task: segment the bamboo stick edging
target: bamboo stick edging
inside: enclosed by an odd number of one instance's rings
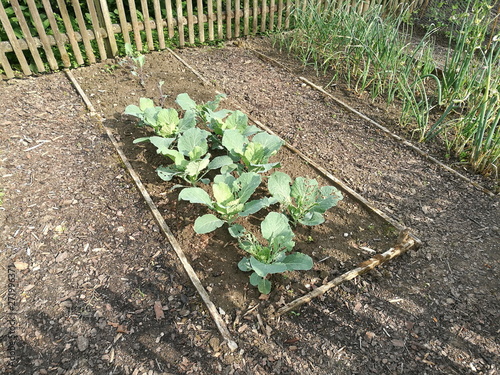
[[[448,166],[411,143],[405,139],[394,133],[393,133],[387,128],[360,112],[355,109],[326,91],[321,87],[315,84],[303,77],[297,77],[311,87],[327,96],[339,105],[370,123],[389,136],[399,141],[417,153],[422,156],[463,180],[469,183],[479,190],[491,197],[495,197],[496,194],[464,175]],[[251,51],[263,60],[275,65],[289,72],[292,71],[279,62],[255,50]]]
[[[165,236],[173,248],[182,264],[191,281],[200,295],[213,319],[218,329],[231,351],[235,350],[239,347],[233,339],[225,323],[218,312],[216,306],[211,300],[208,294],[185,255],[185,254],[165,221],[139,177],[126,157],[111,131],[108,127],[104,125],[104,120],[96,111],[91,102],[75,78],[71,71],[65,70],[66,74],[84,101],[92,116],[96,116],[103,127],[129,173],[143,197]]]
[[[323,285],[300,297],[290,302],[278,310],[275,315],[281,315],[295,309],[300,306],[311,301],[312,299],[322,295],[331,289],[339,285],[345,281],[351,280],[361,275],[370,271],[380,265],[403,254],[416,245],[415,241],[406,229],[401,232],[398,238],[396,245],[385,252],[381,254],[378,254],[366,261],[359,264],[356,268],[341,275],[335,278]]]

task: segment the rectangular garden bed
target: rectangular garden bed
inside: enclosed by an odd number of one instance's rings
[[[327,289],[331,280],[354,269],[359,265],[372,267],[388,259],[379,255],[390,249],[397,248],[401,227],[383,217],[346,187],[338,185],[340,181],[332,181],[322,171],[301,158],[294,150],[283,147],[271,161],[281,163],[279,171],[284,172],[294,178],[301,176],[317,179],[320,186],[336,185],[341,189],[346,189],[339,204],[326,212],[324,223],[316,226],[296,226],[295,231],[295,250],[308,255],[314,260],[312,270],[288,272],[271,276],[273,288],[269,295],[263,299],[257,289],[249,284],[249,273],[239,271],[237,264],[247,254],[237,247],[237,241],[228,234],[226,225],[210,233],[197,235],[192,228],[196,218],[207,213],[206,206],[178,200],[179,188],[173,188],[179,181],[162,182],[155,171],[157,167],[168,164],[168,159],[156,153],[156,148],[150,143],[133,144],[134,139],[154,135],[145,128],[137,128],[137,119],[122,114],[129,104],[139,105],[139,98],[151,98],[158,104],[163,101],[163,107],[180,109],[174,101],[178,94],[187,93],[199,103],[213,100],[216,92],[168,52],[148,54],[145,70],[146,76],[145,85],[140,85],[138,80],[127,71],[112,63],[104,63],[75,71],[76,79],[98,112],[103,115],[103,124],[112,131],[126,157],[151,196],[156,206],[168,225],[214,303],[225,312],[242,311],[253,306],[261,299],[261,307],[271,307],[270,311],[275,311],[289,302],[319,288]],[[246,227],[257,230],[268,211],[278,209],[277,204],[239,221]],[[266,195],[265,182],[256,191],[257,197]],[[222,102],[220,108],[234,109],[229,104]],[[160,89],[157,84],[161,81],[165,82]]]

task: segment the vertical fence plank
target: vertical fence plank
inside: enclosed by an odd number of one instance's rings
[[[231,39],[232,37],[232,0],[226,0],[226,37],[227,39]]]
[[[100,10],[104,23],[107,35],[107,41],[110,47],[111,56],[118,56],[118,49],[116,41],[112,24],[111,18],[107,4],[107,0],[100,0]]]
[[[192,0],[188,0],[186,1],[187,5],[187,14],[188,34],[189,42],[190,44],[194,44],[195,40],[194,33],[194,24],[193,9]]]
[[[48,20],[52,30],[54,38],[62,59],[63,65],[67,68],[71,66],[70,59],[66,49],[65,44],[63,40],[62,35],[59,29],[51,6],[48,0],[42,0],[43,5],[47,15]]]
[[[81,7],[78,0],[72,0],[73,9],[74,9],[77,20],[78,25],[82,39],[84,44],[85,52],[87,58],[90,64],[95,64],[96,60],[90,40],[88,30],[87,30]]]
[[[197,0],[197,14],[198,30],[198,34],[200,43],[204,43],[205,39],[205,17],[203,9],[203,0]]]
[[[258,30],[258,0],[253,0],[253,21],[252,19],[253,27],[253,34],[256,34]]]
[[[105,60],[108,56],[112,55],[112,51],[110,43],[106,36],[107,34],[105,26],[106,24],[104,15],[101,8],[100,0],[91,0],[90,2],[87,0],[89,7],[90,12],[93,25],[94,33],[96,28],[99,33],[99,37],[103,43],[105,55],[103,58],[101,55],[101,60]],[[93,21],[92,11],[94,11],[95,17],[95,26]]]
[[[61,0],[57,0],[62,19],[66,30],[66,34],[72,47],[73,53],[78,64],[83,66],[84,62],[76,37],[75,32],[72,26],[65,2]]]
[[[6,56],[4,51],[0,47],[0,64],[5,73],[7,79],[10,79],[15,77],[14,73]]]
[[[6,12],[1,1],[0,2],[0,20],[11,44],[17,58],[21,66],[22,70],[25,75],[31,75],[31,70],[22,50],[8,17]]]
[[[176,0],[177,10],[177,25],[179,37],[179,43],[180,47],[184,47],[185,43],[184,30],[184,23],[183,10],[182,1],[180,0]]]
[[[52,50],[52,48],[41,19],[36,6],[33,0],[27,0],[28,8],[29,6],[30,13],[33,18],[37,32],[47,57],[48,62],[51,70],[58,70],[59,67]]]
[[[291,0],[286,0],[286,4],[285,19],[285,29],[289,29],[290,27],[290,20],[291,4]]]
[[[249,33],[249,0],[244,0],[244,3],[243,8],[244,8],[243,12],[244,22],[243,20],[244,26],[244,32],[243,30],[244,36],[247,36]]]
[[[223,39],[223,32],[222,9],[222,0],[217,0],[217,27],[218,39]]]
[[[172,4],[171,0],[165,0],[166,13],[167,17],[167,22],[168,34],[169,38],[173,38],[174,36],[174,24],[172,8]]]
[[[124,7],[123,2],[122,0],[116,0],[116,2],[118,13],[121,31],[125,43],[130,44],[131,42],[129,32],[129,25],[128,25],[125,11]]]
[[[142,13],[144,20],[143,22],[146,35],[147,45],[147,49],[150,51],[154,50],[154,45],[151,26],[147,0],[141,0],[141,7]]]
[[[261,3],[261,32],[265,32],[266,30],[266,25],[268,9],[267,6],[267,0],[262,0]]]
[[[11,3],[22,30],[25,40],[28,46],[32,56],[35,62],[38,72],[45,72],[45,67],[38,51],[37,44],[32,35],[25,18],[23,13],[19,5],[18,0],[11,0]]]
[[[235,0],[235,15],[234,13],[235,21],[235,27],[234,34],[235,38],[238,38],[240,35],[240,25],[241,11],[240,6],[241,8],[240,0]]]
[[[93,30],[95,39],[97,41],[100,58],[101,61],[106,59],[107,55],[106,50],[101,32],[101,28],[99,23],[98,16],[93,0],[87,0],[87,4],[90,12],[92,25]]]
[[[135,0],[128,0],[128,1],[130,12],[132,27],[134,35],[134,40],[137,51],[142,51],[143,49],[142,40],[140,32],[138,20],[137,15],[137,11],[135,3]]]
[[[275,9],[275,0],[270,0],[270,10],[269,21],[269,25],[268,27],[269,31],[273,31],[274,29],[274,25]]]
[[[163,19],[162,17],[160,4],[159,0],[154,0],[154,9],[156,28],[158,34],[158,38],[159,48],[161,50],[165,49],[165,41],[164,30]]]
[[[282,29],[283,8],[283,0],[279,0],[278,3],[278,11],[277,9],[278,15],[277,26],[278,30]]]
[[[213,0],[207,0],[207,8],[208,28],[209,40],[212,41],[214,40],[214,23],[213,4]]]

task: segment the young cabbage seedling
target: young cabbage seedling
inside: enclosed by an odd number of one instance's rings
[[[209,183],[208,179],[202,177],[210,170],[217,169],[234,163],[227,155],[219,156],[210,161],[210,154],[208,152],[207,136],[211,133],[196,127],[187,130],[178,138],[177,149],[170,148],[171,143],[171,139],[163,139],[159,137],[150,137],[149,140],[158,147],[157,152],[170,158],[174,164],[157,168],[157,172],[160,178],[166,181],[170,181],[174,177],[179,177],[194,186],[197,182]]]
[[[216,176],[212,188],[214,199],[213,201],[207,192],[200,188],[186,188],[181,191],[179,195],[179,200],[184,200],[194,203],[205,204],[218,215],[210,214],[206,214],[200,217],[195,220],[194,229],[197,234],[209,233],[227,223],[231,226],[238,217],[243,217],[255,213],[261,209],[277,202],[274,198],[269,198],[265,197],[257,200],[248,201],[261,182],[261,176],[252,172],[242,173],[238,179],[228,173]]]
[[[168,95],[163,92],[163,86],[165,83],[166,82],[162,80],[158,82],[159,97],[159,101],[160,107],[163,107],[165,102],[165,101],[169,95]]]
[[[153,129],[157,136],[168,138],[177,136],[187,130],[196,126],[196,117],[194,111],[186,111],[183,117],[179,119],[179,114],[175,109],[171,108],[166,109],[158,106],[155,106],[153,100],[148,98],[140,98],[139,102],[139,106],[135,105],[128,105],[125,109],[124,114],[133,116],[139,118],[138,126],[148,126]],[[149,140],[150,137],[136,139],[133,143]]]
[[[268,181],[268,189],[272,196],[279,201],[283,209],[288,215],[294,225],[298,223],[311,226],[321,224],[325,220],[323,214],[330,208],[336,206],[339,201],[343,199],[341,192],[333,186],[325,186],[320,188],[316,179],[307,179],[303,177],[297,177],[293,183],[289,175],[279,171],[272,174]]]
[[[313,264],[312,258],[305,254],[297,252],[290,254],[286,254],[293,250],[295,243],[293,240],[294,234],[291,229],[286,215],[271,211],[261,223],[261,234],[267,243],[263,244],[251,233],[245,231],[242,227],[238,228],[239,232],[232,230],[232,235],[238,238],[240,248],[249,253],[250,257],[244,257],[238,264],[239,269],[245,272],[253,272],[250,276],[250,282],[252,286],[257,286],[259,291],[264,294],[268,294],[271,289],[271,282],[267,279],[268,275],[296,270],[308,270],[312,268]]]
[[[233,160],[241,162],[238,166],[238,173],[245,169],[254,172],[263,173],[268,171],[273,168],[281,166],[279,162],[270,163],[269,159],[276,154],[285,142],[278,137],[265,132],[260,132],[254,135],[251,141],[237,129],[228,129],[223,131],[222,146],[226,148]]]
[[[138,77],[140,83],[144,88],[145,84],[146,75],[144,71],[145,60],[145,56],[139,52],[134,50],[133,46],[129,43],[125,43],[125,49],[126,57],[122,59],[119,63],[120,65],[125,67],[131,70],[131,74]]]

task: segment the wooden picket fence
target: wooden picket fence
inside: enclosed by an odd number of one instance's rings
[[[276,30],[285,30],[291,27],[291,12],[294,6],[303,6],[306,0],[124,0],[0,0],[0,25],[9,40],[0,40],[0,73],[3,69],[2,79],[16,77],[16,68],[20,67],[22,74],[26,75],[95,63],[118,55],[118,41],[133,44],[138,51],[164,50],[169,40],[181,47],[199,42],[229,39]],[[392,7],[402,2],[395,0],[353,0],[353,4],[362,10],[374,4]],[[15,12],[16,23],[11,23],[12,13]],[[341,0],[317,0],[321,2]],[[419,4],[427,0],[417,0]],[[110,10],[110,3],[115,9]],[[11,12],[10,18],[7,10]]]

